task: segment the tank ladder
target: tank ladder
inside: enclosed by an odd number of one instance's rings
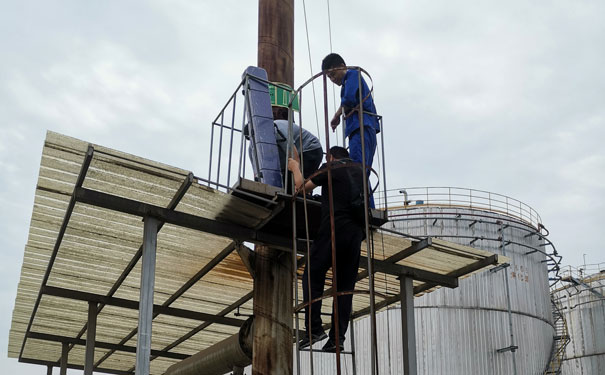
[[[563,313],[555,300],[551,297],[555,332],[550,361],[543,375],[561,375],[561,366],[565,353],[565,349],[571,340],[568,331],[566,319]]]

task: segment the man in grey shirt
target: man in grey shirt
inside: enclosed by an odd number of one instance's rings
[[[305,179],[317,170],[323,158],[323,150],[320,142],[318,138],[310,132],[293,123],[292,126],[292,136],[294,147],[298,153],[300,146],[302,137],[302,163],[303,175]],[[282,174],[287,170],[288,132],[289,128],[288,119],[288,110],[285,108],[273,106],[274,126],[280,161],[280,167]],[[254,168],[253,143],[250,143],[249,152],[252,163]],[[244,128],[244,134],[248,139],[248,124]]]
[[[318,138],[310,132],[293,123],[292,126],[292,133],[293,143],[297,151],[300,147],[302,137],[302,159],[303,175],[305,179],[317,170],[323,158],[323,152],[321,144]],[[274,124],[275,128],[277,145],[279,150],[280,164],[280,168],[283,172],[286,168],[287,162],[288,132],[289,126],[287,118],[287,109],[284,108],[274,107]]]

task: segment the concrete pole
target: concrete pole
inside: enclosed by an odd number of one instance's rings
[[[294,87],[294,0],[259,0],[259,18],[258,41],[258,66],[266,70],[268,74],[268,80],[272,82],[281,82]]]
[[[293,319],[292,296],[293,267],[290,254],[265,246],[257,245],[255,250],[256,254],[253,309],[254,313],[254,329],[252,375],[293,375],[293,346],[292,323]]]
[[[291,255],[265,246],[257,245],[255,249],[256,255],[254,290],[254,314],[255,318],[254,329],[252,375],[293,375],[292,331],[293,309],[292,293],[293,271]],[[267,71],[269,81],[284,83],[294,87],[294,0],[259,0],[258,57],[258,66]]]

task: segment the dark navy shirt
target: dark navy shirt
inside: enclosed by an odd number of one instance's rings
[[[353,195],[358,194],[363,183],[363,176],[359,165],[342,166],[343,163],[352,163],[352,160],[347,158],[333,162],[334,167],[331,171],[335,225],[339,227],[353,224],[359,226],[353,219],[352,207]],[[328,188],[328,174],[326,169],[327,165],[324,163],[320,168],[323,172],[310,179],[316,185],[321,187],[321,206],[322,212],[321,216],[320,231],[330,231],[330,212]]]

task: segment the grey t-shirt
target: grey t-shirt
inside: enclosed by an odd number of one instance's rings
[[[287,147],[288,127],[289,129],[288,120],[276,120],[274,121],[276,132],[276,138],[278,147],[282,148],[285,153]],[[318,138],[307,130],[302,129],[302,152],[308,151],[320,148],[322,147]],[[293,123],[292,126],[293,138],[293,142],[296,147],[299,148],[301,135],[301,128],[297,125]]]
[[[289,126],[287,120],[274,120],[274,127],[280,162],[280,169],[285,171],[286,165],[286,156],[288,144],[288,130]],[[302,152],[305,152],[317,149],[322,149],[321,143],[317,137],[305,129],[302,129],[302,144],[303,148]],[[299,149],[301,133],[301,128],[297,125],[293,123],[292,127],[293,133],[293,142],[297,149]],[[256,174],[255,156],[253,150],[253,143],[251,143],[248,151],[253,168]]]

